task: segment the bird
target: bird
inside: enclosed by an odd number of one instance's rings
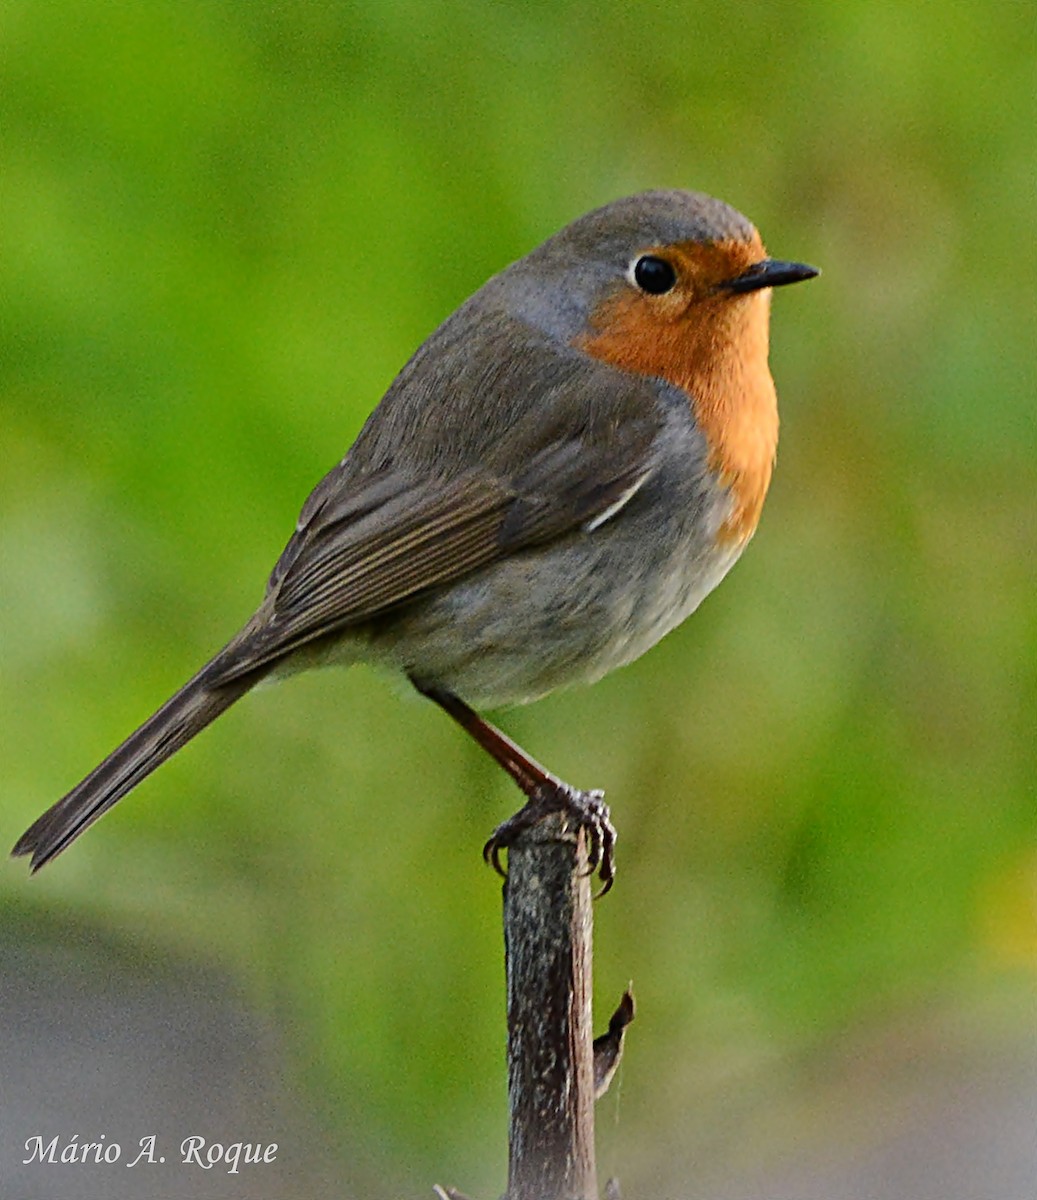
[[[500,851],[548,812],[562,811],[588,832],[590,866],[609,888],[614,877],[615,832],[602,792],[575,789],[543,767],[476,710],[530,702],[566,685],[590,683],[637,658],[691,614],[734,565],[757,527],[774,466],[778,434],[777,396],[767,360],[771,290],[815,277],[814,266],[769,257],[755,225],[728,204],[699,192],[674,189],[645,191],[606,204],[576,219],[487,281],[428,337],[402,368],[346,453],[309,495],[254,614],[218,653],[90,773],[33,823],[12,848],[36,871],[59,854],[113,805],[258,683],[312,667],[365,661],[389,667],[447,712],[513,779],[527,798],[522,809],[495,829],[483,853],[501,871]]]

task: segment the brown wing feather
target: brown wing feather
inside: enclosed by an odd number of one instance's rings
[[[647,475],[655,423],[644,420],[622,428],[611,445],[594,447],[579,439],[548,447],[535,456],[519,479],[509,485],[481,474],[463,477],[448,483],[425,483],[395,492],[382,508],[373,510],[360,503],[343,507],[363,514],[359,520],[315,522],[297,533],[273,576],[271,589],[254,622],[225,662],[219,682],[229,682],[283,657],[303,645],[385,613],[431,589],[445,585],[514,552],[582,528],[618,502]]]

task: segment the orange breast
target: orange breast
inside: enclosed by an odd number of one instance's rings
[[[709,447],[708,464],[731,493],[734,507],[720,531],[723,541],[746,541],[756,528],[772,473],[778,438],[778,414],[775,390],[768,366],[769,291],[735,296],[718,292],[673,311],[652,304],[657,298],[643,296],[632,289],[618,294],[599,309],[592,321],[592,332],[577,340],[577,345],[588,353],[625,370],[660,377],[684,390]]]

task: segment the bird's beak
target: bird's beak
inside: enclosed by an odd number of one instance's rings
[[[752,266],[742,274],[721,284],[720,289],[739,294],[763,289],[782,286],[816,277],[821,273],[818,269],[806,264],[765,258]]]

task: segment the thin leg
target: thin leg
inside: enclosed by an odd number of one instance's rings
[[[611,888],[615,873],[614,849],[617,836],[602,792],[576,789],[548,771],[501,731],[484,719],[456,695],[440,688],[423,686],[412,679],[417,690],[440,706],[507,772],[527,798],[527,803],[520,811],[497,827],[484,847],[483,856],[503,876],[500,854],[516,837],[548,814],[561,811],[569,815],[589,833],[589,864],[592,872],[599,869],[603,885],[601,895]]]
[[[540,764],[527,755],[525,751],[499,729],[484,719],[463,701],[452,693],[435,688],[427,689],[419,687],[418,690],[438,704],[445,711],[507,772],[528,798],[542,784],[560,782]]]

